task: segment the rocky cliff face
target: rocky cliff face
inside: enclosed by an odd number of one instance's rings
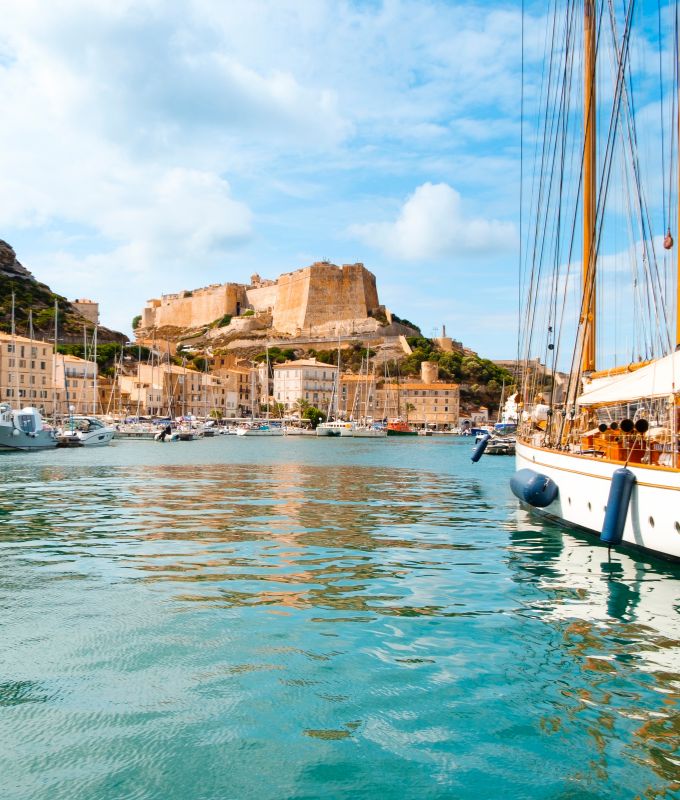
[[[17,260],[15,251],[8,243],[0,238],[0,280],[6,278],[10,278],[35,281],[34,276]]]
[[[52,292],[49,286],[40,282],[18,261],[14,249],[5,241],[0,239],[0,331],[9,332],[11,328],[12,306],[12,295],[14,295],[15,312],[14,316],[16,332],[20,335],[27,335],[29,330],[29,313],[32,312],[33,331],[36,338],[52,339],[54,335],[54,305],[56,300],[59,310],[59,337],[62,342],[77,341],[82,340],[84,324],[91,329],[92,325],[67,299]],[[98,330],[99,341],[123,342],[128,338],[123,334],[100,326]]]

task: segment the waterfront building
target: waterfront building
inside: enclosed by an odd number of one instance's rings
[[[237,394],[224,385],[220,377],[181,366],[165,364],[139,364],[134,374],[119,376],[120,392],[126,403],[121,411],[129,416],[184,416],[207,417],[211,416],[232,417],[237,415]]]
[[[325,411],[331,403],[335,389],[337,370],[331,365],[318,361],[314,358],[288,362],[274,365],[273,372],[273,396],[275,401],[284,405],[287,411],[294,410],[299,399],[303,399],[311,405]]]
[[[58,396],[57,405],[57,414],[64,416],[71,412],[80,415],[99,413],[97,385],[98,370],[96,362],[90,361],[69,354],[57,354],[54,373],[55,377],[55,392]]]
[[[233,417],[250,415],[251,411],[252,386],[256,381],[252,378],[253,368],[235,363],[234,355],[215,355],[210,360],[210,370],[212,374],[219,378],[227,393],[227,408],[234,412],[226,415]]]
[[[33,406],[37,408],[45,415],[50,415],[54,412],[55,404],[60,398],[54,394],[54,357],[52,345],[46,342],[0,332],[0,402],[7,402],[14,408]]]
[[[427,427],[438,430],[443,430],[458,426],[459,417],[460,395],[458,384],[438,381],[434,382],[413,381],[401,382],[392,381],[385,383],[376,390],[375,417],[384,419],[403,418],[416,427]]]

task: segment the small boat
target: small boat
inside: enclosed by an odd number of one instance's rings
[[[110,444],[116,432],[114,428],[107,426],[101,421],[95,417],[83,416],[74,416],[63,422],[62,426],[56,433],[57,442],[59,447],[105,446]]]
[[[154,440],[161,443],[179,441],[180,437],[178,431],[173,431],[172,427],[169,425],[160,431],[154,436]]]
[[[13,411],[10,405],[3,402],[0,406],[0,450],[17,450],[28,451],[50,449],[57,446],[57,441],[54,429],[45,426],[39,411],[33,407],[26,407],[20,410]]]
[[[417,432],[419,436],[432,436],[434,432],[430,429],[421,429]]]
[[[359,424],[355,427],[353,436],[356,438],[384,438],[387,436],[387,432],[386,428],[378,424]]]
[[[270,423],[265,422],[263,423],[247,423],[237,428],[236,433],[239,436],[280,436],[284,435],[284,427],[271,425]]]
[[[413,436],[417,435],[417,431],[410,426],[406,421],[400,420],[393,420],[387,423],[386,429],[388,436]]]
[[[342,420],[335,420],[321,423],[316,427],[316,436],[353,437],[355,434],[356,425],[354,422]]]
[[[489,455],[514,455],[516,442],[515,437],[509,436],[505,437],[492,437],[488,443],[485,452]]]

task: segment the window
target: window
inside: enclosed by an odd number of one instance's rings
[[[22,359],[20,359],[19,362],[19,368],[25,368],[26,366],[26,361]]]
[[[37,347],[31,347],[31,357],[34,358],[37,356]]]
[[[15,345],[11,343],[8,343],[7,346],[7,352],[10,353],[15,353]]]
[[[35,369],[35,362],[33,359],[31,362],[31,369]]]
[[[23,358],[25,355],[25,349],[24,345],[21,345],[20,348],[20,356]]]

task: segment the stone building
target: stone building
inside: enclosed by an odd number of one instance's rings
[[[87,299],[77,299],[71,302],[75,309],[86,319],[94,325],[99,325],[99,305],[97,302]]]
[[[406,419],[416,427],[427,427],[440,430],[458,426],[460,403],[459,385],[438,380],[436,363],[422,362],[421,367],[421,379],[403,381],[375,379],[371,376],[347,374],[341,376],[340,403],[341,416],[376,420]]]
[[[54,390],[54,358],[52,345],[48,343],[10,334],[0,333],[0,402],[7,402],[15,409],[26,406],[37,407],[44,415],[52,415],[61,398]]]
[[[274,365],[273,396],[275,401],[284,404],[287,411],[294,410],[298,400],[302,399],[325,412],[333,399],[336,381],[336,369],[331,365],[319,362],[312,358],[278,364]]]
[[[226,417],[237,416],[238,399],[237,393],[224,383],[220,377],[175,365],[163,364],[139,364],[134,375],[121,375],[118,380],[121,394],[127,404],[121,409],[115,409],[112,413],[122,413],[128,416],[192,416],[206,418],[211,416]]]
[[[151,331],[166,328],[190,329],[221,322],[225,324],[229,317],[238,317],[247,312],[271,315],[271,327],[279,333],[294,335],[340,323],[364,322],[383,309],[379,303],[375,276],[360,263],[338,266],[325,262],[316,262],[310,266],[282,275],[276,280],[264,280],[257,274],[251,276],[251,284],[225,283],[163,296],[148,301],[143,311],[138,336],[145,336]]]
[[[55,364],[55,386],[59,399],[58,415],[67,416],[71,411],[76,414],[87,414],[100,413],[99,400],[97,386],[98,371],[97,364],[72,355],[57,354]]]

